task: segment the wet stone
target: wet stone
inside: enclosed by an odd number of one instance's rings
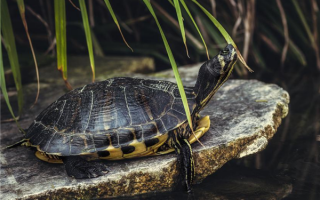
[[[36,158],[33,149],[22,146],[0,152],[1,167],[1,199],[5,200],[10,199],[68,199],[73,198],[80,199],[101,198],[132,195],[171,190],[180,183],[178,178],[180,169],[178,168],[177,159],[174,153],[166,155],[119,161],[103,161],[111,172],[98,178],[78,180],[67,176],[63,165],[46,163]],[[202,116],[209,115],[211,120],[210,130],[200,139],[204,146],[197,143],[192,145],[194,153],[195,167],[195,183],[199,183],[212,174],[230,160],[257,153],[267,147],[268,142],[276,132],[282,120],[288,113],[289,94],[279,86],[272,84],[267,84],[254,80],[228,80],[201,113]],[[49,99],[42,97],[37,105],[20,120],[21,126],[26,128],[32,123],[34,118],[54,99],[58,98],[62,91],[54,93],[52,88],[48,87]],[[14,123],[3,123],[1,127],[1,148],[17,141],[22,137]],[[185,84],[190,86],[194,85],[195,79],[190,79]],[[284,191],[289,192],[289,189]]]

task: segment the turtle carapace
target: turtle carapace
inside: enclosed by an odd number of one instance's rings
[[[177,85],[171,82],[160,80],[149,80],[125,77],[109,79],[101,82],[92,83],[73,90],[67,93],[54,102],[39,114],[27,130],[24,141],[25,145],[36,147],[36,156],[41,160],[52,163],[64,163],[68,175],[77,178],[91,178],[100,176],[107,172],[106,166],[100,162],[91,162],[91,160],[103,159],[116,160],[129,158],[164,154],[175,151],[181,161],[181,169],[188,191],[192,190],[191,185],[194,174],[194,167],[191,144],[203,135],[210,127],[210,121],[208,116],[200,118],[199,113],[207,104],[216,92],[229,77],[237,60],[236,50],[230,44],[212,59],[206,62],[201,66],[195,87],[185,87],[186,94],[193,123],[194,135],[190,129]]]

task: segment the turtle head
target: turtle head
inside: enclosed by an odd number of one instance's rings
[[[232,71],[237,60],[237,56],[236,49],[229,43],[224,49],[220,51],[218,55],[203,64],[200,69],[194,91],[197,96],[196,98],[197,102],[201,109],[208,103],[212,97],[216,92],[223,84],[229,77]]]

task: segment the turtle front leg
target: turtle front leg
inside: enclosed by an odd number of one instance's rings
[[[187,188],[187,192],[189,193],[192,191],[191,186],[193,179],[195,171],[194,168],[194,162],[192,154],[192,149],[190,144],[187,139],[183,139],[178,142],[178,145],[175,146],[177,152],[179,156],[179,162],[181,166],[181,171],[183,177]]]
[[[107,168],[104,164],[97,162],[91,162],[84,159],[78,156],[72,156],[68,157],[62,157],[63,162],[67,173],[68,175],[77,179],[92,178],[93,178],[104,175],[104,174],[108,173],[108,169]]]

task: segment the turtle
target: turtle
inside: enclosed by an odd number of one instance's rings
[[[68,92],[55,101],[40,113],[26,131],[25,135],[19,144],[36,148],[36,158],[51,163],[63,163],[68,175],[77,179],[86,178],[92,178],[104,175],[109,171],[106,165],[99,159],[116,160],[148,156],[162,155],[175,151],[181,164],[181,170],[187,190],[191,192],[191,185],[195,172],[191,144],[198,140],[210,128],[210,120],[208,116],[200,117],[199,112],[205,107],[216,92],[229,77],[237,60],[237,54],[235,48],[229,43],[218,55],[204,63],[201,67],[194,87],[184,87],[191,115],[194,132],[190,129],[177,84],[162,80],[153,80],[125,77],[112,78],[104,81],[92,83]]]

